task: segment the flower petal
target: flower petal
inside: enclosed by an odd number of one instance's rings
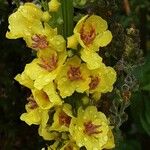
[[[87,49],[83,49],[82,51],[81,49],[81,59],[85,62],[87,63],[87,67],[91,70],[96,69],[102,66],[102,58],[95,52],[91,51]]]
[[[94,44],[98,46],[99,47],[104,47],[110,43],[112,39],[112,35],[110,31],[108,30],[104,32],[97,36],[94,41]]]

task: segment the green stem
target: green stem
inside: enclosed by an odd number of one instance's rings
[[[61,4],[63,19],[64,23],[63,24],[63,35],[65,39],[70,36],[72,35],[73,31],[73,15],[74,11],[73,6],[73,0],[61,0]]]

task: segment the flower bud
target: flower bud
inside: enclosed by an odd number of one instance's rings
[[[61,4],[58,0],[52,0],[48,3],[49,9],[49,11],[52,12],[57,12]]]

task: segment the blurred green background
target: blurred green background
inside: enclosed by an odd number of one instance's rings
[[[24,107],[26,102],[26,97],[28,94],[28,90],[24,88],[14,81],[15,75],[22,72],[25,64],[30,62],[34,57],[30,49],[27,48],[23,40],[9,40],[5,38],[5,34],[8,28],[8,16],[13,12],[16,7],[15,3],[11,0],[0,0],[0,150],[40,150],[45,144],[43,140],[38,135],[36,126],[31,126],[31,127],[20,121],[19,116],[25,111]],[[128,121],[124,123],[121,127],[123,140],[122,140],[120,145],[116,150],[149,150],[150,136],[150,4],[149,0],[120,0],[120,4],[117,10],[115,19],[125,28],[131,27],[139,29],[140,33],[140,47],[143,51],[144,63],[135,69],[133,72],[136,77],[138,81],[139,88],[132,93],[131,100],[131,104],[126,110],[128,117]],[[101,0],[99,1],[107,2],[107,0]],[[109,0],[116,2],[115,0]]]

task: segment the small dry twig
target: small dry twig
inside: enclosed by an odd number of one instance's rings
[[[124,0],[123,2],[124,4],[124,8],[127,15],[130,15],[131,11],[129,1],[128,0]]]

